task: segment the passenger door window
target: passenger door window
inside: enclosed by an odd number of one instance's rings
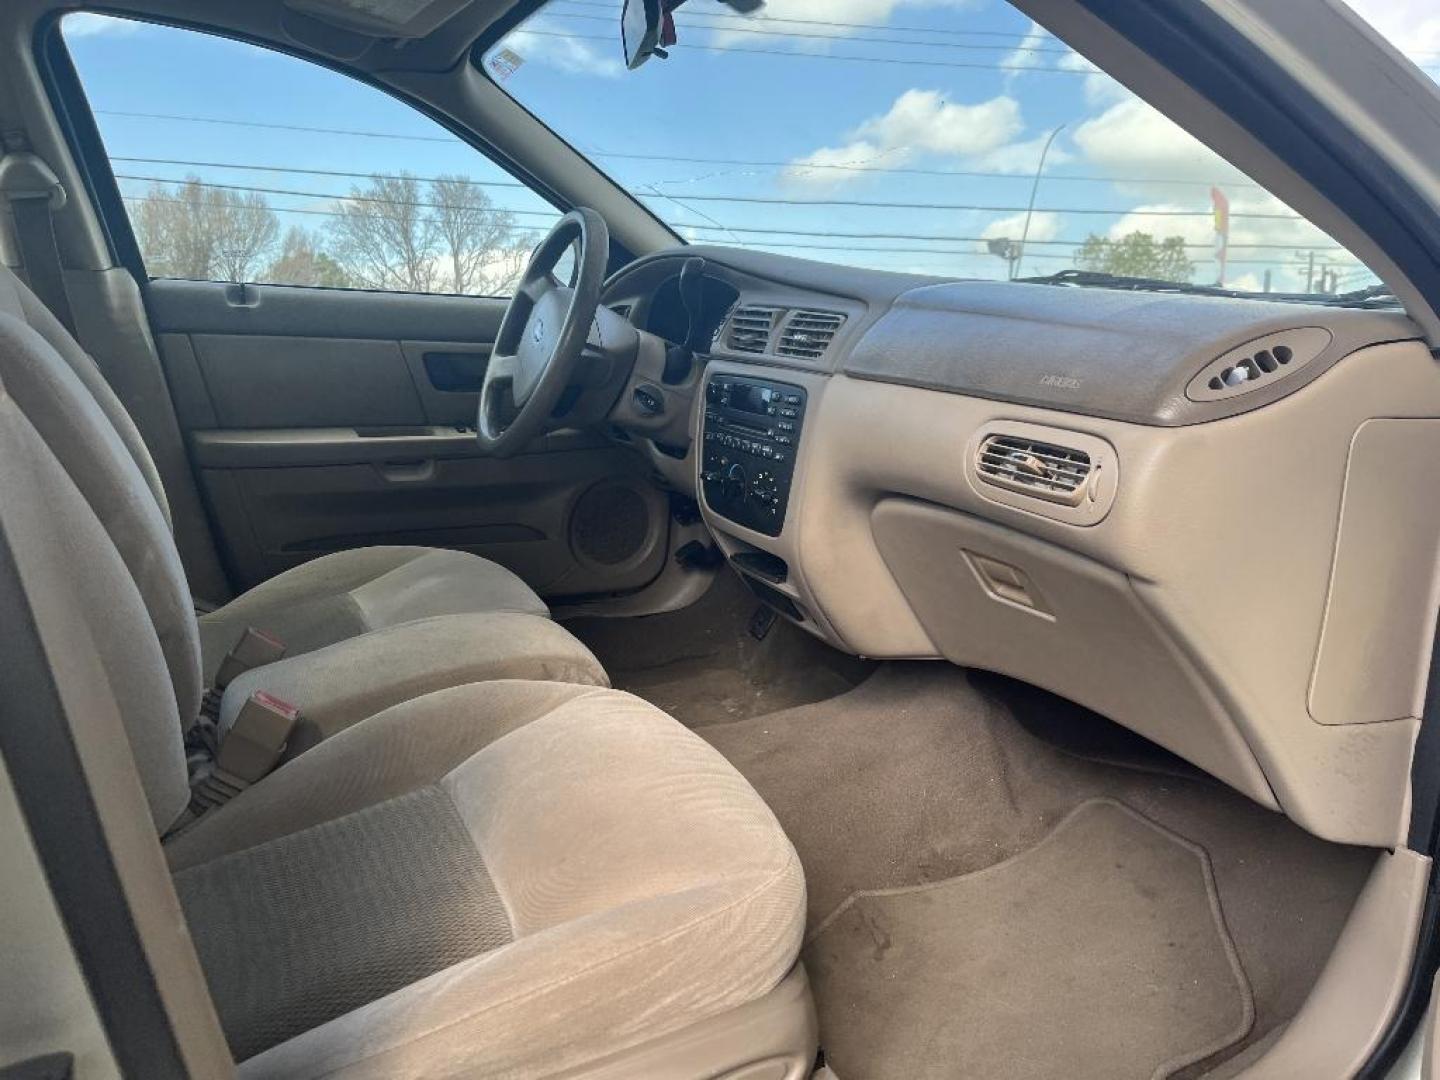
[[[68,15],[60,25],[102,135],[147,272],[153,277],[494,296],[509,294],[529,252],[560,215],[552,205],[439,124],[378,89],[301,59],[204,33],[89,13]]]

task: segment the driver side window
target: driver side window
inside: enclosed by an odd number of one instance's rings
[[[65,16],[61,30],[96,117],[147,272],[152,277],[486,296],[509,296],[533,246],[560,217],[558,210],[472,147],[416,110],[375,88],[304,60],[204,33],[90,13]]]

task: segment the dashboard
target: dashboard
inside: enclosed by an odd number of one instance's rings
[[[1398,312],[1005,282],[941,281],[720,248],[690,246],[640,259],[610,280],[604,299],[644,328],[675,330],[673,286],[680,264],[700,258],[713,305],[705,350],[688,379],[688,448],[656,464],[675,487],[695,495],[714,540],[760,598],[805,630],[857,656],[935,659],[1008,674],[1067,697],[1137,731],[1328,840],[1389,847],[1405,835],[1405,796],[1440,589],[1440,500],[1421,499],[1440,454],[1440,373],[1416,326]]]

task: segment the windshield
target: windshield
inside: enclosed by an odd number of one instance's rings
[[[627,72],[618,36],[620,0],[553,0],[485,54],[484,68],[505,90],[626,188],[687,241],[725,244],[874,268],[977,278],[1035,277],[1070,271],[1223,287],[1243,293],[1293,293],[1321,298],[1376,286],[1376,276],[1334,240],[1005,2],[986,0],[772,0],[754,16],[740,16],[721,4],[693,0],[674,13],[678,42],[668,56]]]

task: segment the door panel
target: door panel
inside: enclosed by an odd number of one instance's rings
[[[668,541],[668,505],[640,456],[593,433],[558,432],[538,440],[527,453],[503,461],[479,456],[472,431],[477,386],[506,302],[500,299],[161,280],[149,283],[150,311],[181,423],[232,574],[242,588],[327,551],[380,543],[423,544],[469,550],[507,565],[546,596],[578,596],[639,588],[663,567]]]

